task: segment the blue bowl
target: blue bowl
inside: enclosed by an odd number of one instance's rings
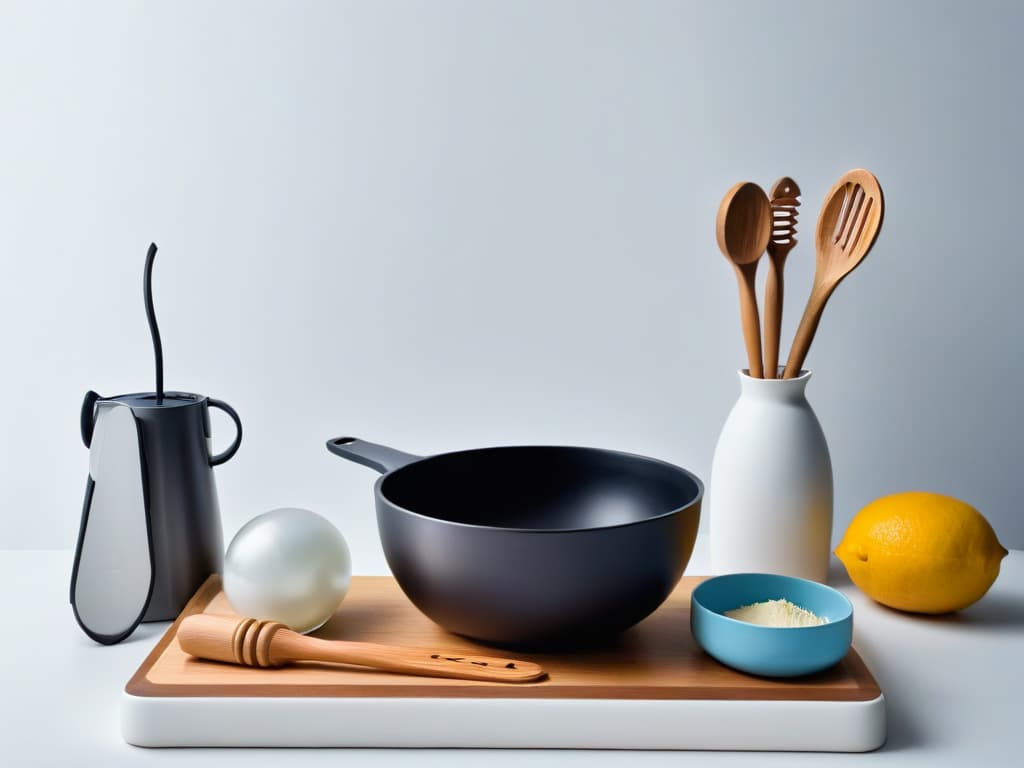
[[[691,597],[691,631],[699,646],[721,663],[750,674],[773,677],[789,677],[810,674],[830,667],[845,657],[851,645],[853,606],[844,595],[833,588],[801,578],[770,574],[745,573],[725,575],[708,579],[694,590]],[[749,604],[783,598],[821,617],[828,619],[828,623],[816,626],[785,628],[761,626],[727,617],[724,612]]]

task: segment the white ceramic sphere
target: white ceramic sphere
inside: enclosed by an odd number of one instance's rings
[[[242,616],[281,622],[295,631],[305,633],[320,627],[331,617],[347,593],[351,579],[351,559],[346,541],[336,527],[323,517],[309,510],[283,507],[254,517],[238,531],[229,545],[224,558],[223,589],[232,609]]]

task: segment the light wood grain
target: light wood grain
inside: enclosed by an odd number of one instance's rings
[[[764,334],[764,360],[765,378],[773,379],[778,377],[779,352],[784,298],[784,265],[789,252],[797,243],[796,237],[800,190],[796,182],[791,177],[783,177],[776,181],[769,192],[772,215],[772,232],[767,247],[769,267],[765,291]]]
[[[748,369],[751,377],[763,378],[760,322],[755,289],[755,280],[758,261],[765,252],[772,231],[772,217],[770,203],[764,191],[753,182],[740,182],[727,192],[720,205],[716,221],[716,237],[721,252],[734,267],[738,282],[741,322],[748,360]]]
[[[844,174],[827,194],[817,222],[816,239],[816,266],[812,290],[796,333],[784,372],[784,378],[793,378],[799,374],[812,342],[828,299],[841,281],[856,268],[873,246],[882,225],[884,209],[882,190],[875,176],[864,169],[855,169]]]
[[[128,693],[136,696],[291,697],[403,697],[627,699],[700,699],[866,701],[878,698],[879,688],[854,650],[834,668],[806,678],[780,680],[752,677],[723,666],[699,650],[689,630],[689,595],[702,578],[685,576],[664,605],[650,617],[617,638],[592,647],[545,653],[514,652],[515,657],[538,664],[549,673],[544,681],[519,685],[411,676],[323,663],[300,663],[279,669],[249,668],[195,659],[183,651],[176,636],[185,616],[199,613],[232,614],[216,577],[210,577],[125,687]],[[444,631],[412,606],[391,577],[355,577],[348,595],[335,616],[315,634],[322,639],[394,644],[425,649],[442,647],[468,655],[494,656],[495,649]]]
[[[509,683],[533,682],[545,676],[543,669],[535,664],[515,659],[463,654],[453,650],[413,648],[384,644],[322,639],[303,636],[278,622],[206,613],[186,617],[178,629],[177,640],[185,652],[196,658],[260,668],[276,668],[299,662],[322,662],[369,667],[385,671],[418,675]]]

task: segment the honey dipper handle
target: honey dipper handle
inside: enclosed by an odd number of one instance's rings
[[[776,379],[778,375],[778,364],[784,291],[783,270],[782,266],[785,256],[771,258],[769,262],[769,269],[765,286],[764,339],[764,377],[770,379]]]
[[[447,651],[345,641],[329,641],[300,635],[278,623],[199,613],[184,619],[178,630],[178,640],[183,650],[197,657],[257,667],[276,667],[299,661],[316,661],[358,665],[387,671],[427,676],[510,683],[532,682],[545,677],[545,671],[534,663],[511,659],[468,655]]]
[[[538,665],[520,660],[470,655],[444,650],[415,648],[346,641],[331,641],[302,636],[286,630],[275,636],[271,649],[275,657],[296,660],[320,661],[359,665],[387,671],[427,676],[510,683],[531,682],[544,677],[545,673]]]

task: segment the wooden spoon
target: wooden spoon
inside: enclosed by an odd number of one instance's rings
[[[796,334],[784,372],[784,378],[794,378],[801,369],[828,299],[838,284],[862,261],[873,245],[882,225],[884,206],[882,191],[876,177],[867,170],[857,169],[844,174],[828,193],[817,223],[816,240],[816,267],[812,291]]]
[[[751,182],[741,182],[729,190],[720,204],[716,225],[717,240],[720,250],[734,266],[738,280],[742,327],[747,353],[750,377],[763,378],[761,354],[760,325],[755,288],[755,278],[758,261],[765,251],[772,231],[772,215],[769,201],[764,191],[757,185]]]
[[[800,204],[799,197],[801,192],[796,182],[787,176],[775,182],[770,192],[770,203],[772,210],[772,234],[766,249],[770,260],[765,293],[764,341],[765,349],[765,378],[772,379],[777,378],[784,294],[783,273],[785,260],[790,250],[797,244],[796,233],[797,210]]]
[[[508,683],[520,683],[536,681],[547,675],[542,668],[533,663],[510,659],[464,655],[456,652],[345,641],[329,641],[301,635],[276,622],[211,614],[197,614],[185,618],[179,627],[177,638],[182,649],[194,657],[254,667],[278,667],[298,661],[317,661],[356,665],[388,671],[426,676]]]

